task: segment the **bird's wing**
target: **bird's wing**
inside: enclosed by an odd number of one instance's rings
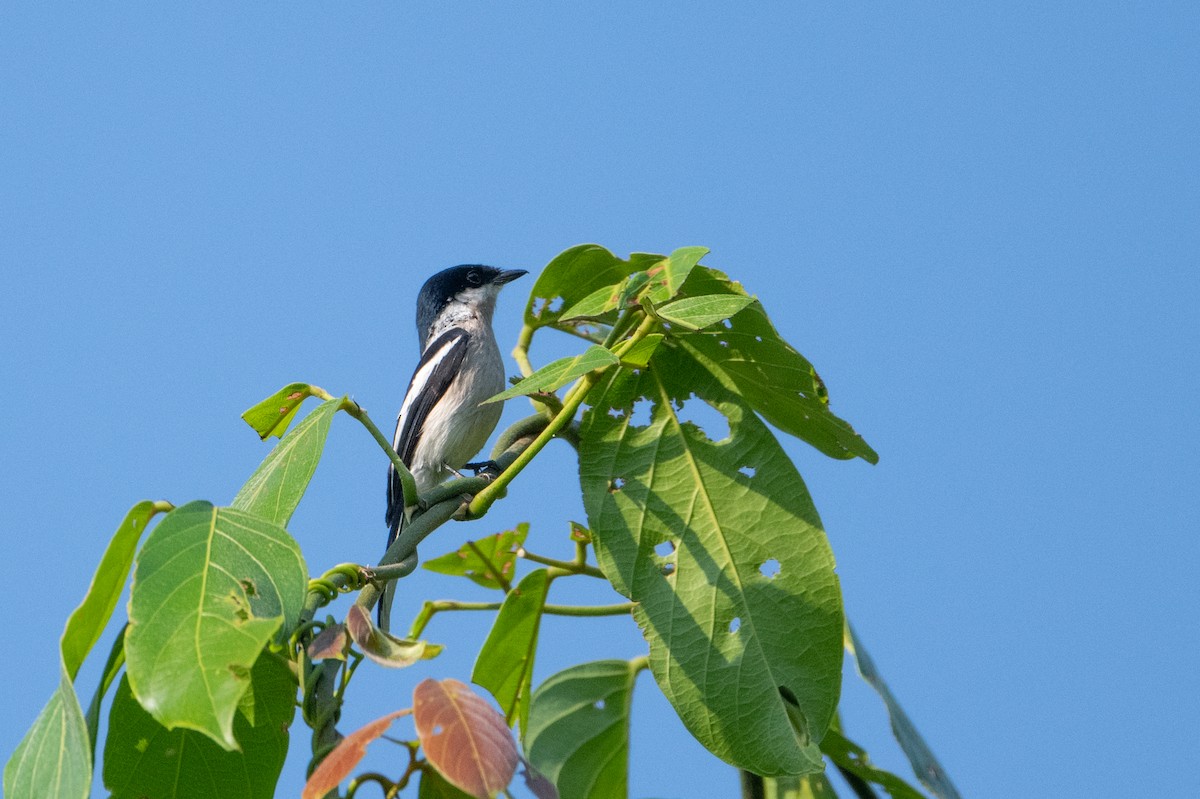
[[[442,334],[426,348],[413,374],[398,416],[393,442],[393,446],[402,461],[411,467],[413,463],[413,456],[419,443],[427,417],[432,409],[441,399],[460,371],[471,335],[461,328],[452,328]],[[388,477],[386,521],[390,529],[388,545],[395,536],[404,512],[404,500],[401,480],[389,464]]]

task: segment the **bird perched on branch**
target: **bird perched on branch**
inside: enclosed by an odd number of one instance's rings
[[[498,423],[502,408],[502,403],[480,404],[505,389],[505,374],[501,354],[493,333],[492,319],[499,290],[506,284],[528,273],[524,270],[504,270],[482,265],[460,265],[438,272],[425,282],[418,297],[416,319],[421,355],[398,414],[393,447],[415,478],[418,494],[423,494],[462,468],[482,448]],[[386,522],[389,528],[388,547],[396,539],[414,508],[405,507],[401,479],[390,464],[388,469]],[[388,584],[380,601],[378,613],[379,627],[387,630],[395,582]]]

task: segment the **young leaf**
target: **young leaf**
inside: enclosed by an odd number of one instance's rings
[[[420,660],[434,657],[442,651],[441,645],[429,644],[422,640],[400,639],[384,631],[373,624],[368,613],[360,605],[352,605],[347,615],[346,628],[367,657],[380,665],[392,668],[402,668],[412,665]]]
[[[618,308],[620,297],[624,288],[625,280],[615,285],[601,287],[562,312],[559,320],[564,321],[583,318],[599,318]]]
[[[419,739],[427,760],[452,784],[478,799],[488,799],[506,787],[511,780],[519,760],[515,744],[503,717],[464,683],[451,679],[437,681],[426,679],[415,687],[413,714]]]
[[[232,728],[242,751],[227,752],[203,734],[186,728],[168,730],[152,718],[134,699],[127,679],[122,679],[111,707],[104,757],[103,780],[114,799],[138,799],[143,796],[158,799],[271,799],[286,757],[290,727],[295,711],[296,684],[286,664],[274,655],[263,654],[251,670],[254,700],[253,723],[244,712],[236,713]]]
[[[305,398],[312,395],[312,386],[305,383],[293,383],[284,387],[271,396],[258,403],[244,412],[242,417],[259,435],[264,440],[272,435],[282,437]]]
[[[129,628],[126,636],[127,676],[140,704],[160,723],[169,728],[183,726],[205,733],[227,750],[238,748],[232,729],[234,712],[248,685],[249,671],[266,643],[278,632],[285,635],[299,618],[307,584],[307,571],[298,546],[283,528],[249,513],[196,501],[170,512],[149,536],[138,557],[129,604]]]
[[[699,330],[729,318],[742,310],[755,301],[752,297],[729,295],[709,295],[703,296],[682,298],[655,309],[656,315],[668,322],[693,330]]]
[[[664,334],[649,334],[631,347],[620,356],[621,363],[626,366],[634,368],[644,367],[648,364],[655,351],[665,338]]]
[[[534,693],[524,743],[531,763],[557,787],[562,799],[624,799],[628,794],[628,758],[630,711],[634,684],[641,667],[637,661],[605,660],[573,666],[548,678]]]
[[[61,641],[61,649],[64,666],[70,679],[74,679],[82,662],[102,633],[122,592],[132,564],[138,541],[153,515],[170,507],[165,503],[143,501],[132,507],[113,536],[101,560],[85,598],[68,619]]]
[[[312,660],[334,659],[343,661],[346,659],[347,631],[344,624],[332,624],[321,631],[309,644],[307,648],[308,657]]]
[[[533,664],[537,646],[539,625],[549,586],[548,570],[538,569],[526,575],[515,589],[508,593],[474,665],[471,677],[473,682],[489,690],[504,712],[506,720],[510,725],[520,720],[522,735],[527,728]]]
[[[854,632],[853,628],[847,623],[845,627],[845,646],[851,655],[862,678],[876,690],[883,700],[888,712],[894,736],[907,756],[918,780],[939,799],[960,799],[960,795],[948,776],[912,722],[903,710],[878,672],[873,661]]]
[[[505,391],[495,395],[484,401],[486,403],[495,402],[526,395],[553,391],[596,369],[600,369],[619,363],[617,358],[610,350],[598,345],[592,345],[578,356],[559,359],[547,364]]]
[[[519,523],[516,528],[489,536],[474,543],[475,549],[466,544],[457,550],[422,563],[423,567],[433,572],[456,576],[465,576],[477,584],[490,589],[502,589],[502,585],[491,572],[493,566],[505,581],[511,581],[514,575],[517,550],[522,546],[529,529],[529,523]]]
[[[83,713],[69,675],[64,667],[60,666],[60,683],[5,766],[3,777],[4,796],[10,799],[86,799],[90,794],[92,765],[88,732]]]
[[[410,713],[411,709],[403,709],[388,714],[367,724],[343,738],[311,774],[301,794],[302,799],[320,799],[337,788],[341,781],[348,777],[366,753],[366,747],[385,733],[395,719]]]
[[[676,296],[693,269],[703,257],[709,253],[709,248],[692,246],[675,249],[668,258],[648,270],[652,282],[651,288],[645,295],[656,304],[664,302]]]
[[[532,288],[524,319],[526,324],[535,328],[553,324],[563,318],[566,310],[572,310],[584,300],[608,288],[619,291],[619,286],[631,274],[645,270],[664,258],[660,255],[633,253],[628,260],[623,260],[599,245],[583,244],[570,248],[554,258],[543,270]]]
[[[827,455],[843,459],[860,457],[871,463],[878,462],[878,455],[849,424],[829,411],[827,393],[812,364],[780,337],[759,302],[755,301],[730,318],[727,326],[676,338],[680,348],[723,386],[734,393],[776,427],[805,441]],[[722,272],[698,266],[682,289],[685,297],[718,295],[747,296],[740,284],[730,281]]]
[[[303,496],[319,462],[333,416],[341,406],[342,399],[325,401],[313,411],[271,451],[239,491],[231,506],[282,525],[287,524]]]
[[[665,694],[691,732],[716,755],[734,765],[762,775],[803,774],[824,768],[817,742],[832,719],[840,689],[842,606],[832,553],[802,479],[773,436],[749,408],[710,379],[674,347],[662,347],[651,366],[637,374],[622,372],[596,387],[581,426],[580,471],[585,504],[599,565],[618,591],[636,602],[634,615],[650,645],[650,667]],[[729,421],[730,437],[718,442],[679,415],[694,390]],[[649,426],[631,426],[634,402],[640,398],[654,405]]]
[[[821,743],[821,749],[839,768],[868,783],[877,785],[886,790],[893,799],[926,799],[922,794],[898,776],[871,764],[865,750],[847,739],[835,729],[829,729]]]

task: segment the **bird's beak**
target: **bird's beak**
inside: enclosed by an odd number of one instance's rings
[[[518,270],[506,270],[501,272],[493,281],[494,284],[499,285],[503,285],[513,281],[527,274],[527,270]]]

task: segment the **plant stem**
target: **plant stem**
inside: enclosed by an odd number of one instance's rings
[[[409,631],[408,637],[413,639],[418,638],[436,613],[450,611],[492,611],[501,609],[503,602],[475,602],[452,600],[426,601]],[[607,605],[585,606],[546,604],[542,609],[542,614],[575,617],[597,617],[625,615],[631,612],[636,603],[629,602]]]
[[[410,471],[396,452],[392,444],[382,433],[372,421],[364,408],[348,398],[343,398],[340,408],[359,421],[368,431],[388,456],[394,469],[399,476],[401,481],[404,503],[406,507],[416,504],[419,498],[416,483]]]
[[[517,551],[517,556],[540,564],[560,569],[569,574],[583,574],[594,577],[605,578],[604,573],[597,568],[579,560],[573,561],[565,561],[534,554],[522,548]]]

